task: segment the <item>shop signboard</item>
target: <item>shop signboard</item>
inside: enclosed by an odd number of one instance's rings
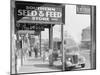
[[[27,23],[40,23],[55,24],[64,24],[64,20],[65,14],[64,16],[65,11],[63,10],[65,10],[63,5],[59,4],[55,4],[43,3],[34,3],[36,2],[30,3],[26,2],[16,1],[15,5],[16,3],[16,14],[15,12],[16,17],[16,21],[20,23],[24,23],[22,22]]]
[[[19,30],[31,30],[40,31],[38,30],[43,31],[44,31],[44,26],[40,24],[36,25],[37,24],[25,23],[16,23],[16,29]]]
[[[81,14],[90,15],[90,6],[88,5],[76,5],[76,12],[77,14]]]

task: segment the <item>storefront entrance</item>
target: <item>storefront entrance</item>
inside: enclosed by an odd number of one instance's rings
[[[95,6],[87,5],[76,5],[56,3],[49,3],[25,1],[14,1],[16,0],[12,1],[11,12],[11,74],[15,74],[32,73],[45,72],[72,71],[72,70],[95,69],[96,63],[95,59],[96,51],[95,44],[96,40],[94,34],[95,36],[95,28],[96,20],[95,22],[96,15],[95,17],[96,12],[96,8]]]
[[[22,73],[39,72],[44,72],[59,71],[64,70],[64,67],[63,62],[64,64],[63,55],[63,30],[64,20],[65,6],[61,4],[44,3],[28,2],[30,3],[26,2],[16,1],[15,4],[16,7],[14,11],[15,16],[13,17],[16,17],[15,20],[14,34],[16,38],[15,40],[16,48],[14,56],[15,58],[15,73]],[[57,27],[59,27],[58,32],[56,31],[55,33],[55,29],[53,29]],[[59,48],[58,50],[58,42],[56,45],[55,43],[60,41]],[[57,36],[55,36],[56,33],[60,34]],[[58,57],[58,52],[60,55],[59,59]],[[57,38],[58,37],[60,38]]]

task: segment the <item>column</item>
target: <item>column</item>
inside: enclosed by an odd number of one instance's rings
[[[49,48],[52,49],[53,49],[53,27],[54,26],[50,25],[49,30]]]
[[[50,25],[49,30],[49,65],[52,66],[53,64],[53,59],[52,55],[53,49],[53,29],[52,25]]]
[[[40,32],[40,36],[39,34],[40,42],[40,57],[41,55],[41,30]]]
[[[23,66],[23,40],[22,38],[21,43],[22,47],[21,52],[21,66]]]
[[[61,44],[62,56],[62,66],[64,72],[65,70],[65,56],[64,45],[63,32],[63,23],[61,26]]]

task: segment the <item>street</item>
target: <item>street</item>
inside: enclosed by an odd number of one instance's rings
[[[28,57],[24,60],[23,65],[24,66],[20,66],[18,70],[18,73],[29,73],[33,72],[31,73],[40,72],[47,72],[60,71],[62,70],[62,66],[60,65],[63,64],[59,61],[55,61],[53,66],[49,66],[49,62],[46,60],[47,61],[43,61],[43,58],[39,57],[35,58],[33,55],[32,57]],[[84,50],[80,51],[80,54],[85,57],[86,61],[85,67],[84,68],[74,69],[77,70],[86,69],[90,69],[90,50]]]

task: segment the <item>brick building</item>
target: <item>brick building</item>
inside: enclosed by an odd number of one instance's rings
[[[90,27],[87,27],[83,29],[82,32],[82,36],[81,34],[82,38],[81,43],[82,43],[81,47],[83,48],[90,49],[91,43],[91,32]]]

